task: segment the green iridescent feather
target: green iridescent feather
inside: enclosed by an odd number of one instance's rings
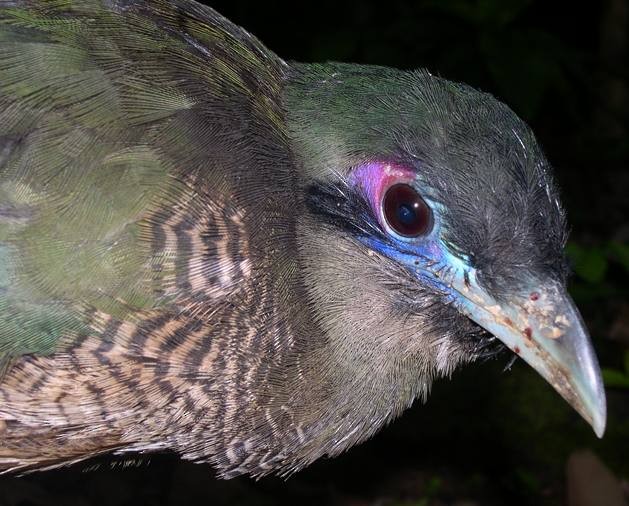
[[[206,184],[219,177],[210,169],[219,162],[229,167],[229,156],[217,161],[207,140],[222,136],[229,142],[230,119],[203,118],[219,100],[251,109],[271,133],[280,129],[279,113],[266,97],[277,93],[279,61],[253,38],[198,4],[183,13],[178,2],[152,1],[138,11],[127,10],[122,2],[113,10],[96,1],[41,2],[0,2],[0,365],[5,366],[13,358],[26,353],[52,353],[64,340],[71,343],[90,321],[88,315],[98,310],[124,320],[171,303],[176,294],[166,297],[155,286],[175,272],[156,272],[155,265],[160,263],[146,237],[147,220],[155,211],[172,205],[189,191],[189,176],[202,174]]]

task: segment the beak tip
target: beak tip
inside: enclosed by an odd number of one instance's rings
[[[596,436],[600,439],[602,439],[604,435],[606,427],[606,423],[605,420],[600,420],[602,421],[597,421],[593,423],[593,428]]]
[[[606,424],[607,418],[605,397],[603,395],[600,407],[599,408],[594,415],[592,421],[592,426],[595,433],[598,438],[602,438],[605,432],[606,428]]]
[[[592,348],[589,352],[584,355],[582,362],[587,363],[589,357],[589,366],[585,369],[589,372],[583,376],[588,379],[583,385],[583,379],[581,379],[581,388],[584,393],[583,398],[588,400],[586,409],[588,412],[590,423],[597,437],[602,438],[606,430],[607,416],[607,403],[604,383],[599,365]]]
[[[585,326],[577,309],[564,286],[555,281],[542,282],[536,281],[527,290],[523,289],[507,301],[498,301],[480,286],[475,273],[472,281],[466,278],[458,279],[452,286],[460,296],[460,310],[479,325],[487,330],[515,352],[553,386],[556,391],[591,425],[596,435],[601,439],[605,432],[607,415],[605,391],[601,372],[596,355]]]

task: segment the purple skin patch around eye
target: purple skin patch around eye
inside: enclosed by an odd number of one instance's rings
[[[411,170],[389,162],[370,162],[356,167],[352,172],[349,179],[350,184],[354,185],[360,188],[370,203],[380,223],[384,226],[384,217],[382,213],[382,199],[387,189],[393,185],[399,183],[411,184],[415,180],[416,176],[415,172]]]

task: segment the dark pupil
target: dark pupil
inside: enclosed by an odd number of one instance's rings
[[[430,210],[418,193],[411,186],[404,184],[397,184],[390,187],[386,192],[383,202],[383,211],[388,224],[395,232],[403,236],[412,237],[427,233],[430,223]]]
[[[401,223],[407,226],[411,226],[416,219],[416,212],[409,204],[403,203],[398,206],[398,218]]]

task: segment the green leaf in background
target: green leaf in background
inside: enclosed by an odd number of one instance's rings
[[[542,487],[539,479],[536,474],[525,468],[521,467],[518,467],[515,472],[516,477],[519,483],[524,489],[527,493],[535,495],[539,495],[540,491]]]
[[[611,242],[608,246],[609,251],[611,256],[623,266],[625,270],[629,272],[629,245],[618,242]]]
[[[437,496],[443,487],[443,480],[437,476],[432,476],[426,484],[426,488],[425,493],[428,497],[432,497]]]
[[[593,284],[600,283],[605,277],[608,265],[607,256],[604,248],[598,247],[584,247],[574,243],[568,243],[566,250],[567,254],[571,261],[577,275],[586,281]]]
[[[624,388],[629,389],[629,374],[627,374],[617,370],[608,368],[603,368],[602,373],[605,386],[611,388]]]

